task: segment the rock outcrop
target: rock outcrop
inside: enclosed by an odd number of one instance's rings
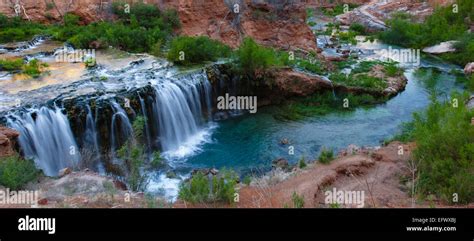
[[[454,45],[458,42],[456,41],[445,41],[447,42],[442,42],[436,45],[424,48],[423,51],[423,52],[431,54],[440,54],[452,52],[455,52],[456,50],[454,47]]]
[[[12,155],[16,152],[14,148],[19,134],[17,131],[10,129],[9,128],[0,126],[0,157],[3,157]]]
[[[474,62],[473,62],[466,64],[466,65],[464,69],[464,73],[467,75],[469,74],[473,74],[474,72]]]
[[[304,5],[298,4],[272,4],[261,1],[238,0],[230,1],[215,0],[201,1],[184,0],[179,3],[177,10],[182,23],[181,33],[185,35],[207,35],[212,38],[219,40],[233,47],[237,47],[245,36],[251,37],[261,44],[286,49],[293,49],[316,50],[315,38],[309,27],[306,24],[306,14]]]

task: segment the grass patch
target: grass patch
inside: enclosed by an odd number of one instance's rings
[[[385,98],[377,98],[367,94],[359,95],[353,95],[351,94],[334,96],[330,91],[322,94],[316,94],[311,96],[299,98],[280,107],[274,115],[274,118],[284,121],[297,121],[308,117],[322,115],[337,112],[344,112],[351,111],[359,107],[366,107],[381,103],[385,101]],[[344,103],[346,98],[349,106],[345,108]]]
[[[354,74],[352,73],[348,75],[341,73],[336,73],[330,75],[329,79],[335,83],[341,84],[346,86],[357,87],[367,88],[371,89],[380,90],[386,89],[388,85],[387,85],[386,81],[380,78],[370,76],[366,74]]]

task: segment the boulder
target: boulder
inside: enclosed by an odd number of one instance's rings
[[[272,167],[275,168],[288,169],[289,165],[289,164],[287,160],[283,158],[278,158],[280,159],[273,160],[272,163]]]
[[[466,107],[470,110],[474,109],[474,95],[471,95],[468,101],[467,102]]]
[[[14,148],[18,137],[19,136],[19,132],[9,128],[0,126],[0,157],[10,156],[14,154],[15,152]]]
[[[423,52],[431,54],[440,54],[452,52],[455,52],[456,50],[453,45],[459,41],[445,41],[447,42],[442,42],[436,45],[424,48],[423,51]]]
[[[61,169],[58,173],[58,177],[60,178],[70,174],[72,173],[72,169],[68,167]]]
[[[464,73],[467,75],[469,74],[473,74],[474,72],[474,62],[473,62],[466,64],[466,65],[464,69]]]

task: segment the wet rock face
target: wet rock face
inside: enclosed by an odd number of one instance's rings
[[[298,72],[290,68],[280,68],[270,69],[260,76],[251,80],[243,79],[239,74],[234,72],[230,65],[224,64],[219,65],[214,65],[207,68],[206,72],[213,88],[213,96],[222,96],[226,94],[241,96],[258,96],[258,106],[277,104],[288,98],[295,97],[307,96],[320,91],[332,90],[332,87],[330,82],[318,76],[313,76]],[[216,106],[215,102],[212,106]],[[216,97],[212,99],[215,101]]]
[[[15,152],[15,147],[17,139],[19,135],[20,134],[16,131],[12,129],[6,127],[0,126],[0,157],[4,157],[13,155]]]

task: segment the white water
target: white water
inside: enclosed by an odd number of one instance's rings
[[[8,116],[8,125],[12,128],[20,132],[19,141],[25,156],[25,157],[33,159],[38,167],[43,170],[46,175],[51,176],[56,176],[61,169],[67,167],[74,167],[80,162],[80,154],[74,138],[66,115],[62,113],[61,109],[57,108],[53,110],[46,107],[42,107],[39,109],[34,109],[26,113]],[[34,119],[32,115],[37,115]]]
[[[159,123],[153,123],[159,126],[159,139],[165,156],[170,159],[180,159],[192,154],[199,150],[198,146],[209,139],[209,134],[205,126],[205,119],[203,116],[203,108],[201,98],[204,97],[206,108],[210,108],[211,102],[210,84],[207,79],[203,74],[196,74],[191,77],[192,81],[186,80],[165,81],[154,86],[156,95],[155,101],[153,105],[153,112]]]
[[[126,140],[131,136],[132,136],[133,132],[132,124],[125,111],[119,104],[112,100],[111,105],[114,112],[112,116],[111,127],[111,147],[112,155],[114,155],[115,150],[121,146],[124,142]],[[117,125],[117,120],[120,119],[120,125]]]

